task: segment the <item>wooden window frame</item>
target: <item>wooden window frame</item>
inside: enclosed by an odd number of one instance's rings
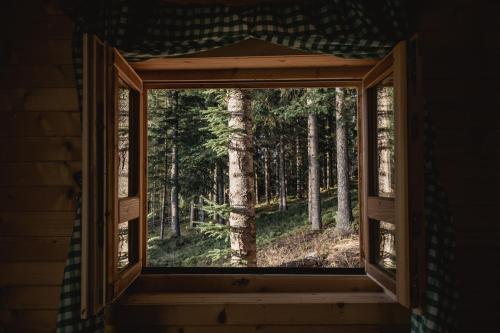
[[[409,216],[415,212],[421,214],[419,202],[409,207],[408,184],[414,185],[417,180],[409,179],[409,174],[413,175],[422,170],[408,170],[408,159],[416,161],[421,157],[421,137],[410,141],[413,150],[408,154],[408,116],[406,112],[406,102],[415,96],[406,96],[406,89],[395,89],[397,109],[396,116],[396,132],[399,133],[396,145],[397,157],[396,168],[404,171],[397,174],[396,187],[397,197],[394,201],[394,209],[398,213],[393,217],[398,229],[397,242],[397,269],[396,278],[392,279],[378,269],[368,260],[370,253],[370,244],[368,216],[385,217],[382,210],[374,208],[374,199],[368,197],[368,161],[367,150],[369,146],[367,134],[367,89],[375,84],[389,73],[393,73],[395,81],[402,82],[406,81],[406,42],[400,42],[390,54],[379,62],[363,77],[350,77],[345,70],[322,70],[314,68],[288,72],[282,69],[275,72],[248,69],[242,75],[236,71],[231,74],[226,71],[211,70],[203,71],[198,70],[196,75],[181,77],[159,73],[144,75],[141,71],[137,74],[134,70],[115,49],[107,47],[107,63],[114,65],[108,67],[106,96],[116,96],[113,91],[119,78],[141,93],[139,99],[139,137],[138,146],[140,153],[138,162],[140,184],[137,197],[117,200],[114,195],[117,191],[115,179],[116,171],[116,158],[113,142],[117,134],[107,132],[105,145],[108,152],[105,175],[87,174],[107,183],[107,194],[98,193],[112,209],[105,212],[103,219],[107,219],[107,228],[101,232],[105,234],[107,241],[102,260],[107,268],[106,275],[106,295],[99,298],[102,302],[94,310],[101,309],[104,302],[112,302],[140,275],[149,276],[146,263],[147,227],[145,210],[147,194],[147,93],[149,89],[227,88],[330,87],[349,87],[356,88],[358,92],[358,196],[360,208],[360,254],[365,263],[365,273],[379,284],[392,298],[408,308],[414,303],[410,294],[410,273],[415,271],[413,266],[410,270],[410,253]],[[126,203],[132,203],[139,208],[139,234],[138,261],[122,273],[114,270],[115,260],[108,255],[116,251],[116,241],[115,232],[121,214],[124,219]],[[89,269],[85,271],[87,282],[96,278],[95,264],[91,264]],[[106,112],[105,127],[117,122],[113,112]],[[92,295],[92,284],[84,283],[82,297]],[[114,110],[117,100],[110,98],[106,98],[106,110]],[[421,121],[420,111],[416,108],[409,108],[408,112],[413,112],[416,120]],[[86,241],[87,253],[92,253],[92,241]],[[93,308],[83,301],[82,306],[87,306],[86,313]],[[89,92],[95,82],[86,82]],[[96,238],[96,233],[85,236],[91,240]],[[385,206],[390,205],[387,200],[382,200]],[[310,279],[304,279],[304,283],[311,283]],[[339,79],[338,74],[343,72],[343,77]],[[97,158],[97,154],[86,156]],[[93,194],[91,190],[86,202]],[[92,135],[86,137],[92,142]],[[120,200],[123,205],[120,214]],[[234,272],[235,276],[244,272]],[[90,208],[84,205],[83,210]],[[411,226],[419,225],[420,221]],[[109,82],[113,82],[111,89]]]

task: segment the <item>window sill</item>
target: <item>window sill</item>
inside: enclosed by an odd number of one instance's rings
[[[157,331],[166,332],[174,328],[181,332],[199,332],[211,331],[236,332],[243,328],[245,332],[252,332],[266,328],[273,332],[278,327],[284,331],[309,332],[311,327],[322,328],[317,332],[330,332],[333,327],[354,332],[380,332],[381,328],[394,332],[408,332],[409,322],[409,311],[397,303],[366,275],[343,276],[293,275],[267,275],[249,274],[233,275],[215,274],[209,275],[142,274],[134,284],[113,304],[107,308],[107,325],[117,332]]]

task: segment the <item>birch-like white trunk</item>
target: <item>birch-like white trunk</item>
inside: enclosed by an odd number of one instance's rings
[[[255,219],[253,165],[253,154],[251,101],[248,90],[236,89],[230,89],[228,103],[230,136],[229,145],[229,199],[231,212],[229,217],[231,254],[231,262],[233,266],[239,266],[256,267],[256,236]]]

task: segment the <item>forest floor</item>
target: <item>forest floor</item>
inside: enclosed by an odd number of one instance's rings
[[[307,219],[307,200],[289,199],[288,204],[288,210],[284,212],[279,211],[277,203],[266,205],[257,205],[256,210],[257,250],[257,267],[338,267],[345,268],[360,267],[359,250],[359,235],[356,229],[350,237],[338,238],[335,232],[335,196],[326,191],[322,195],[322,211],[323,231],[311,231]],[[181,224],[182,232],[182,238],[172,237],[168,230],[164,240],[160,240],[158,227],[150,228],[148,246],[148,260],[150,266],[177,267],[220,267],[229,266],[228,257],[228,241],[222,237],[209,237],[201,233],[198,228],[190,228],[186,222]],[[354,208],[355,225],[357,229],[357,210]]]

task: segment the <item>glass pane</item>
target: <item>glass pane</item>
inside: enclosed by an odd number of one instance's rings
[[[396,260],[395,237],[395,225],[393,224],[382,221],[380,221],[378,231],[378,246],[379,250],[378,255],[377,262],[380,267],[390,272],[395,273],[396,271]]]
[[[129,221],[118,224],[118,262],[117,266],[119,270],[123,269],[125,267],[130,263],[129,252],[129,225]]]
[[[395,156],[394,151],[395,147],[394,118],[394,88],[392,75],[380,83],[376,88],[377,110],[377,156],[378,196],[383,197],[394,197],[395,191],[395,176],[394,172],[395,162]]]
[[[118,154],[118,194],[119,198],[128,197],[129,195],[129,167],[130,145],[130,89],[127,87],[122,85],[119,89],[118,122],[118,143],[119,147]]]

